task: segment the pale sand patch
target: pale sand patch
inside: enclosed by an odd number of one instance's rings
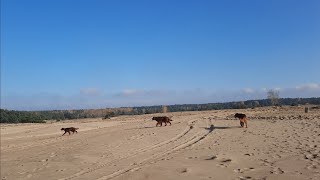
[[[320,110],[313,110],[305,115],[303,107],[284,107],[282,108],[262,108],[243,110],[226,110],[214,111],[165,113],[173,119],[172,126],[160,127],[155,127],[156,122],[151,120],[153,115],[127,116],[117,117],[110,120],[92,119],[68,121],[44,124],[1,125],[1,179],[101,179],[148,179],[153,180],[172,179],[285,179],[320,179]],[[239,121],[232,117],[235,112],[247,113],[249,119],[248,128],[239,128]],[[60,136],[64,133],[59,129],[70,126],[79,127],[78,134]]]

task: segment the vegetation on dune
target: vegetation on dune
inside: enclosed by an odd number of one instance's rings
[[[276,105],[280,102],[278,102],[280,97],[279,95],[279,91],[275,90],[272,90],[272,89],[268,91],[267,94],[267,98],[270,99],[272,105]]]
[[[1,115],[0,120],[0,122],[3,123],[45,123],[45,121],[43,121],[47,118],[41,114],[36,113],[36,112],[18,111],[12,111],[1,109],[0,110]]]
[[[42,111],[16,111],[10,110],[0,109],[1,114],[0,119],[0,123],[45,123],[45,120],[61,120],[74,119],[93,118],[97,118],[108,119],[112,117],[123,115],[134,115],[149,114],[167,112],[197,111],[213,110],[230,109],[242,109],[260,107],[271,106],[275,104],[280,106],[289,105],[293,106],[309,104],[320,105],[320,97],[314,98],[278,98],[278,96],[270,96],[269,99],[257,100],[252,100],[236,102],[217,103],[199,104],[183,104],[181,105],[155,106],[129,107],[125,108],[115,108],[99,109],[83,110],[85,109],[77,110],[64,110]]]

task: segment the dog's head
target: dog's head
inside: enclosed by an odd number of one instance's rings
[[[237,112],[234,116],[235,118],[239,117],[239,114]]]
[[[237,113],[233,116],[236,118],[242,119],[246,117],[246,115],[241,113]]]
[[[65,130],[65,128],[61,128],[61,131]]]
[[[152,120],[156,120],[158,118],[154,117],[153,116]]]

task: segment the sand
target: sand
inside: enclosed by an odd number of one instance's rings
[[[270,107],[241,110],[225,110],[194,112],[183,112],[147,115],[129,116],[116,117],[108,120],[92,119],[57,122],[51,122],[44,124],[31,124],[1,125],[1,180],[31,179],[42,180],[56,179],[60,180],[75,179],[92,179],[105,180],[109,179],[122,180],[126,179],[139,180],[149,179],[154,180],[173,179],[171,180],[226,179],[267,179],[296,180],[307,179],[320,180],[320,109],[312,110],[308,113],[304,113],[304,107]],[[165,115],[172,117],[172,126],[160,127],[155,127],[156,122],[151,120],[152,116]],[[249,118],[248,128],[240,128],[239,123],[232,115],[237,112],[246,113]],[[70,126],[79,127],[78,134],[60,136],[64,133],[59,129]]]

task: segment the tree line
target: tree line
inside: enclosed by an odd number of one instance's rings
[[[92,118],[101,118],[106,119],[117,116],[124,115],[133,115],[150,114],[166,112],[198,111],[212,110],[233,109],[242,109],[260,107],[270,106],[275,105],[281,106],[288,105],[293,106],[309,104],[320,105],[320,97],[316,97],[314,98],[280,98],[276,100],[276,105],[274,99],[251,100],[234,102],[218,103],[196,104],[185,104],[175,105],[161,106],[163,105],[153,106],[129,107],[116,108],[96,109],[65,110],[39,111],[19,111],[0,109],[1,114],[0,119],[0,123],[44,123],[48,120],[58,120],[56,121],[65,120],[75,119]]]

